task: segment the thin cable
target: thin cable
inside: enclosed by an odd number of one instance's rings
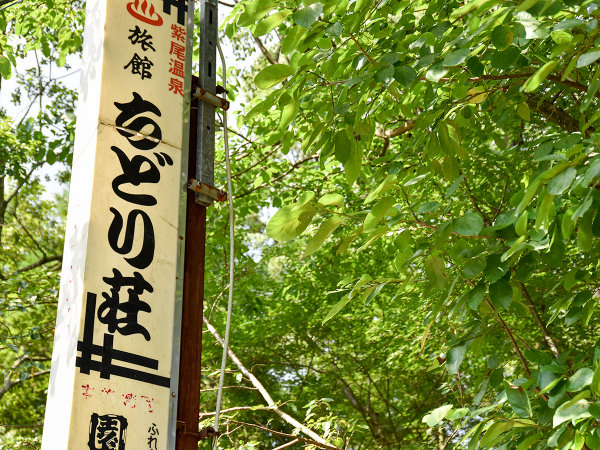
[[[229,292],[226,326],[224,338],[220,377],[218,386],[216,410],[214,425],[215,431],[218,431],[218,427],[222,401],[222,396],[228,351],[228,346],[232,313],[233,297],[234,269],[234,264],[235,260],[234,255],[234,223],[233,194],[231,177],[229,147],[228,144],[227,113],[224,109],[223,114],[223,123],[224,143],[226,167],[230,232]],[[217,40],[217,46],[221,61],[223,89],[227,90],[226,77],[227,70],[225,58],[218,39]],[[216,449],[218,439],[215,435],[212,442],[212,450]]]

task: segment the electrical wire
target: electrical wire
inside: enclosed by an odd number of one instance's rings
[[[217,396],[216,410],[213,430],[218,431],[219,418],[221,409],[225,372],[227,359],[233,300],[234,268],[235,259],[234,230],[234,220],[233,197],[230,164],[230,158],[228,140],[227,111],[223,110],[223,123],[224,143],[226,167],[228,202],[230,230],[230,251],[229,274],[229,290],[227,314],[226,327],[224,337],[221,367]],[[223,89],[227,89],[226,75],[227,69],[225,58],[218,39],[217,40],[217,47],[221,61]],[[215,450],[217,446],[218,436],[214,436],[212,443],[212,449]]]

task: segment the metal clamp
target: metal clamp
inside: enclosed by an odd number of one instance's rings
[[[218,201],[223,202],[227,201],[227,193],[207,184],[191,178],[188,182],[188,189],[199,193],[213,201]]]
[[[186,436],[190,436],[194,437],[198,441],[202,440],[207,439],[221,435],[221,433],[215,431],[213,427],[206,427],[199,431],[187,431],[187,424],[183,421],[176,421],[176,431],[178,435]]]
[[[230,104],[227,100],[212,93],[202,88],[197,88],[195,94],[194,92],[193,98],[197,98],[210,104],[214,106],[222,109],[226,111],[229,109]]]

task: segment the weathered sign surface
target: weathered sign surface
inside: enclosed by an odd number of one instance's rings
[[[82,76],[62,276],[43,441],[43,449],[154,450],[172,448],[177,379],[179,279],[182,241],[181,221],[182,170],[188,167],[182,149],[184,96],[186,57],[186,28],[187,4],[186,0],[88,0]]]

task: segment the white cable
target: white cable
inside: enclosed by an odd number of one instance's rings
[[[223,123],[224,143],[226,167],[228,202],[230,230],[230,246],[229,279],[229,291],[226,328],[224,338],[221,368],[217,396],[217,400],[214,427],[215,431],[218,431],[218,427],[222,401],[222,396],[228,349],[233,300],[234,266],[235,255],[234,254],[234,221],[233,198],[230,165],[230,159],[228,141],[227,116],[227,112],[223,109]],[[227,69],[224,55],[218,40],[217,41],[217,47],[221,60],[223,89],[227,90],[226,79],[226,71]],[[218,437],[214,436],[212,443],[212,450],[216,449]]]

